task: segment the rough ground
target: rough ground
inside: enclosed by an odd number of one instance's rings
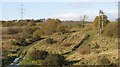
[[[90,35],[90,38],[85,41],[83,42],[85,43],[81,43],[83,44],[73,52],[69,54],[66,55],[67,58],[66,59],[70,61],[78,61],[76,60],[80,61],[74,64],[75,65],[79,65],[83,64],[88,65],[101,65],[102,63],[102,62],[106,61],[105,65],[106,64],[117,64],[118,60],[118,40],[117,38],[105,37],[101,36],[103,35],[98,35],[96,34],[92,31],[85,31],[83,32],[77,31],[75,32],[63,34],[61,33],[56,33],[50,36],[49,38],[52,38],[57,42],[52,44],[47,44],[45,40],[47,39],[45,39],[39,42],[30,48],[29,52],[35,48],[39,50],[45,50],[49,52],[63,54],[67,52],[70,52],[73,48],[75,46],[79,44],[87,33],[88,34]],[[69,46],[65,46],[66,43],[70,43],[73,44]],[[102,57],[106,57],[108,59],[107,61]],[[84,49],[84,47],[88,47],[88,49]],[[83,55],[82,51],[83,53],[85,50],[85,52]],[[103,60],[98,60],[101,59]],[[83,51],[82,50],[83,48]]]

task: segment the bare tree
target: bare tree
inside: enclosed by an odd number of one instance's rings
[[[82,21],[82,25],[84,28],[84,22],[88,19],[87,15],[82,15],[84,16],[80,16],[80,21]]]

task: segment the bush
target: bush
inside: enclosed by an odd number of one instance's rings
[[[84,46],[86,47],[81,47],[79,50],[80,53],[84,55],[85,54],[89,54],[91,52],[91,48],[88,46]]]
[[[7,67],[7,66],[11,64],[9,63],[12,63],[16,57],[17,56],[10,56],[12,57],[7,56],[7,58],[1,58],[2,66],[0,67]]]
[[[35,41],[37,41],[41,39],[41,37],[39,36],[34,36],[33,39]]]
[[[10,43],[12,45],[18,45],[18,42],[11,40]]]
[[[67,61],[66,61],[64,56],[57,54],[49,54],[42,63],[42,65],[53,65],[62,66],[67,64]]]
[[[39,28],[35,27],[28,27],[28,26],[24,28],[21,33],[19,33],[21,38],[28,38],[33,35],[33,32]]]
[[[7,28],[5,29],[1,32],[5,35],[6,34],[11,34],[9,35],[16,34],[22,30],[19,28]]]
[[[17,39],[18,45],[22,46],[26,46],[27,44],[26,39],[22,38],[18,38],[20,39]]]
[[[19,32],[20,38],[29,38],[30,35],[29,34],[27,31],[22,31],[20,34]]]
[[[38,60],[39,59],[40,60],[44,60],[47,55],[48,52],[44,51],[41,50],[41,51],[35,49],[31,52],[30,53],[31,59],[34,60]]]
[[[100,47],[96,41],[95,43],[91,45],[92,49],[96,49],[100,48]]]
[[[117,22],[112,22],[114,23],[111,23],[104,28],[103,35],[106,36],[113,37],[117,38],[120,37],[120,34],[119,36],[120,32],[117,31],[120,29],[120,27],[119,27]]]
[[[27,46],[28,44],[26,40],[27,39],[21,38],[19,38],[17,39],[13,41],[14,40],[10,41],[11,46],[12,45],[16,45],[23,46]]]
[[[27,39],[23,38],[19,38],[15,40],[11,40],[10,43],[12,45],[13,45],[26,46],[31,44],[32,43],[41,39],[41,37],[40,36],[36,36],[34,37],[30,37]]]
[[[35,26],[36,24],[37,23],[33,20],[32,20],[26,25],[31,26]]]
[[[66,43],[62,46],[68,47],[72,45],[71,43]]]
[[[42,36],[40,35],[44,34],[42,30],[40,29],[36,30],[33,34],[33,36]]]
[[[46,43],[51,44],[55,43],[54,42],[54,40],[50,38],[48,38],[47,40],[46,38]]]
[[[65,31],[65,27],[62,25],[60,20],[56,19],[49,19],[41,25],[41,29],[37,30],[32,34],[35,35],[50,35],[56,32],[61,32]]]
[[[96,16],[96,17],[93,22],[94,27],[97,31],[98,29],[99,25],[98,27],[99,20],[99,16]],[[103,27],[104,27],[109,23],[111,22],[108,20],[106,15],[105,14],[103,20],[104,24],[103,22]]]
[[[105,56],[100,56],[97,60],[97,64],[100,65],[110,65],[110,60]]]
[[[10,21],[2,22],[2,26],[5,27],[9,27],[16,26],[14,27],[19,26],[23,26],[27,25],[27,21],[26,23],[25,20],[19,20],[18,23],[14,21]]]
[[[4,35],[3,33],[2,38],[3,39],[16,39],[20,37],[20,36],[16,34],[17,35]]]

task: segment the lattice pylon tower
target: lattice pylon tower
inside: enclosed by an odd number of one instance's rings
[[[24,10],[24,6],[25,5],[21,4],[21,10],[20,8],[21,12],[20,10],[21,16],[21,20],[23,20]]]

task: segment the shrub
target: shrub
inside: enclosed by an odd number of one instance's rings
[[[117,22],[112,22],[114,23],[111,23],[104,28],[103,35],[105,36],[114,37],[118,38],[116,37],[120,37],[120,34],[119,36],[120,32],[117,31],[120,29],[120,27],[119,27]]]
[[[11,46],[13,43],[13,45],[26,46],[29,44],[27,43],[26,39],[22,38],[19,38],[17,39],[13,41],[14,40],[10,41]]]
[[[41,39],[41,37],[39,36],[34,36],[33,39],[35,41],[37,41]]]
[[[33,38],[29,38],[28,40],[27,38],[27,44],[32,44],[34,42]]]
[[[11,39],[10,44],[13,45],[26,46],[32,43],[41,39],[41,37],[40,36],[37,36],[33,37],[29,37],[28,39],[22,38],[17,38],[16,40],[12,40]]]
[[[100,48],[100,47],[96,41],[95,43],[90,46],[94,49],[95,48],[96,49]]]
[[[71,43],[66,43],[62,46],[68,47],[72,45]]]
[[[41,51],[34,49],[31,53],[30,51],[30,55],[33,61],[34,60],[39,60],[37,59],[41,60],[44,60],[47,55],[48,52],[44,51],[41,50]]]
[[[61,24],[60,23],[57,27],[56,32],[66,32],[66,27]]]
[[[24,26],[28,23],[25,22],[25,20],[19,20],[18,23],[14,21],[10,21],[2,22],[2,26],[5,27],[9,27],[16,26],[14,27],[19,26]]]
[[[62,66],[67,64],[67,61],[66,61],[64,56],[57,54],[49,54],[42,63],[42,65],[53,65]]]
[[[36,30],[33,34],[33,36],[40,36],[44,34],[44,32],[40,29]]]
[[[96,16],[96,17],[93,22],[94,28],[97,30],[99,26],[98,27],[99,20],[99,16]],[[104,24],[103,22],[103,27],[107,25],[107,24],[111,22],[108,20],[106,15],[105,14],[103,20]],[[101,16],[100,15],[100,17],[101,17]]]
[[[36,21],[32,20],[26,25],[31,26],[33,26],[37,24],[34,22]]]
[[[56,32],[61,32],[65,31],[65,27],[62,25],[60,20],[56,19],[49,19],[41,25],[41,29],[35,31],[34,34],[35,35],[50,35]]]
[[[20,37],[19,35],[4,35],[3,33],[2,38],[3,39],[16,39]]]
[[[116,22],[120,22],[120,18],[119,16],[116,20]]]
[[[83,27],[83,22],[81,20],[80,23],[78,25],[79,27]]]
[[[28,27],[28,26],[24,28],[20,34],[21,38],[29,38],[29,36],[33,35],[33,32],[39,28],[33,27]]]
[[[26,39],[22,38],[18,38],[20,39],[17,39],[18,45],[22,46],[26,46],[27,44]]]
[[[22,31],[20,34],[19,32],[20,38],[29,38],[30,35],[29,34],[27,31]]]
[[[80,53],[84,55],[85,54],[89,54],[91,52],[91,48],[88,46],[84,46],[86,47],[81,47],[79,50]]]
[[[3,58],[1,59],[2,65],[1,67],[6,67],[11,63],[13,62],[16,57],[17,56],[10,56],[12,57],[7,56],[7,58]]]
[[[54,33],[54,32],[58,31],[58,28],[61,22],[57,20],[53,19],[49,19],[42,25],[41,29],[43,29],[44,33],[49,35],[50,34]]]
[[[20,32],[21,29],[17,28],[7,28],[1,32],[4,34],[11,34],[9,35],[14,34],[18,34],[16,33]]]
[[[48,38],[47,40],[46,38],[46,43],[50,44],[54,43],[54,40],[50,38]]]
[[[18,42],[11,40],[10,43],[12,45],[18,45]]]
[[[12,25],[12,21],[5,21],[7,22],[2,22],[2,25],[3,27],[7,26],[7,27]]]
[[[97,64],[100,65],[109,65],[110,64],[110,60],[105,56],[100,56],[97,60]]]

